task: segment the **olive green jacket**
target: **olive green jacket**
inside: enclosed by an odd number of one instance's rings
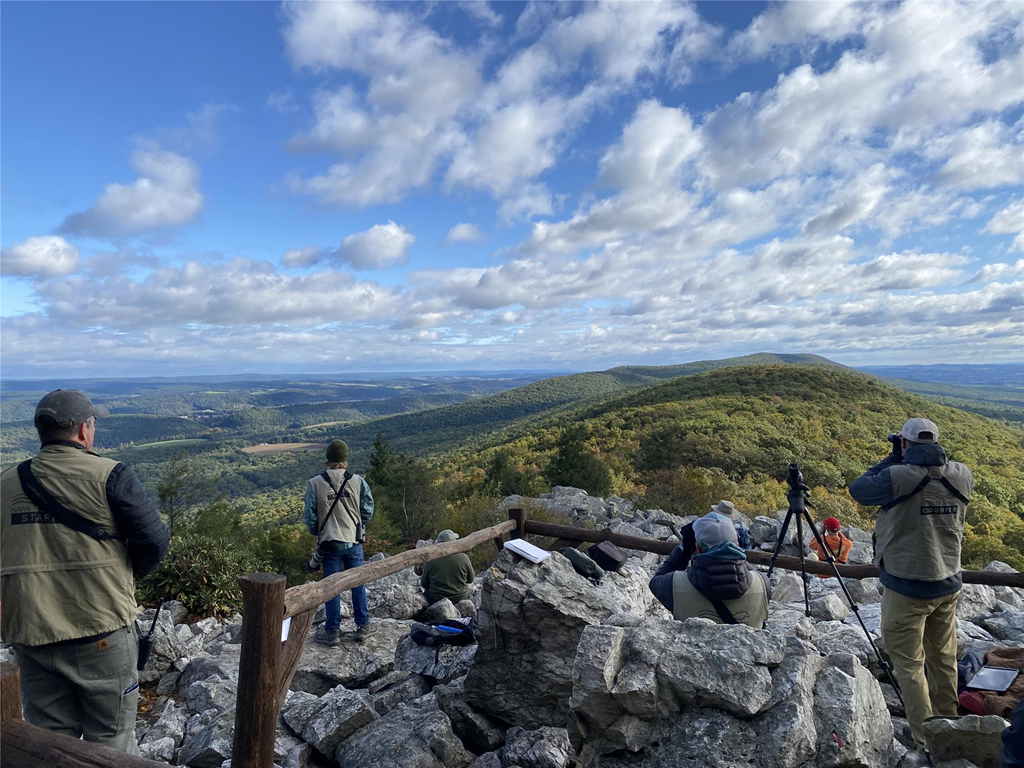
[[[134,620],[136,612],[133,570],[125,543],[115,540],[100,541],[46,518],[23,491],[15,466],[0,474],[0,600],[2,604],[0,636],[4,642],[33,646],[96,635],[120,629]],[[78,448],[57,444],[45,446],[32,461],[32,470],[42,486],[67,508],[111,531],[118,530],[106,496],[106,481],[118,462]]]

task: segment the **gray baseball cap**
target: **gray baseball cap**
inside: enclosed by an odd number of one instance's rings
[[[93,404],[87,396],[81,391],[72,389],[58,389],[45,394],[37,405],[35,412],[36,419],[42,416],[50,417],[60,425],[68,427],[84,423],[91,417],[106,417],[110,415],[107,408]]]
[[[914,442],[923,443],[938,443],[938,426],[933,422],[924,418],[912,418],[905,423],[900,433],[904,439]]]
[[[738,543],[737,533],[733,521],[719,513],[712,512],[693,522],[693,530],[696,542],[706,549],[710,549],[726,542]]]

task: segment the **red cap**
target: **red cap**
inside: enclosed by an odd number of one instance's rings
[[[826,530],[834,531],[838,531],[841,527],[841,523],[837,518],[833,517],[829,517],[824,520],[823,524]]]

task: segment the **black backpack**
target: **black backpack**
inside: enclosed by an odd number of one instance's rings
[[[588,552],[593,561],[602,568],[607,571],[617,571],[625,564],[627,557],[625,553],[615,545],[608,541],[604,541],[589,547]]]
[[[411,638],[416,644],[433,647],[444,645],[466,646],[477,642],[475,634],[475,621],[471,618],[432,621],[427,623],[414,622],[410,631]]]
[[[562,550],[562,553],[572,564],[577,573],[590,580],[596,584],[600,583],[600,579],[604,574],[604,569],[595,562],[583,552],[573,547],[567,547]]]

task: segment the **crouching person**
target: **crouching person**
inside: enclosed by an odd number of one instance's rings
[[[744,552],[738,545],[736,530],[731,519],[713,512],[692,523],[697,553],[690,559],[688,568],[683,563],[686,554],[682,546],[676,547],[649,583],[650,590],[678,621],[696,617],[709,619],[718,623],[741,624],[762,629],[767,619],[770,588],[765,575],[750,568]]]
[[[420,582],[427,600],[431,604],[447,598],[454,604],[468,598],[476,574],[467,553],[455,553],[423,564]],[[437,535],[436,543],[441,544],[459,539],[457,534],[446,528]]]

